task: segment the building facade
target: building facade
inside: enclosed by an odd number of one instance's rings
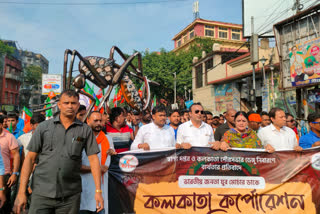
[[[250,53],[248,52],[237,56],[233,55],[227,59],[223,58],[227,56],[225,51],[222,51],[217,44],[214,50],[200,59],[194,58],[192,73],[193,98],[194,102],[201,102],[205,109],[217,114],[223,113],[230,108],[238,110],[248,111],[254,109],[251,102],[250,91],[253,87],[253,70],[250,59]],[[281,97],[278,88],[279,78],[279,59],[276,49],[269,47],[269,40],[263,40],[259,49],[259,55],[260,59],[265,58],[268,60],[263,65],[260,61],[255,67],[255,84],[256,94],[255,98],[256,110],[261,111],[267,111],[274,106],[282,106]]]
[[[247,40],[243,39],[242,25],[238,24],[228,23],[208,20],[197,18],[190,24],[173,37],[174,47],[173,51],[176,52],[182,50],[187,50],[190,46],[196,42],[195,39],[198,38],[210,38],[215,41],[221,44],[222,47],[231,51],[236,51],[239,47],[243,51],[247,51],[247,47],[242,47],[243,43]]]
[[[300,119],[306,119],[310,112],[320,112],[320,37],[319,33],[320,29],[320,4],[311,7],[275,24],[274,29],[277,50],[279,54],[280,58],[281,81],[280,88],[285,96],[295,96],[296,104],[293,109],[289,109],[287,110]]]
[[[29,51],[23,50],[19,50],[20,55],[22,60],[22,65],[24,70],[29,66],[34,65],[32,66],[37,66],[41,67],[43,75],[44,74],[48,74],[49,62],[43,55]],[[29,105],[37,105],[41,103],[41,96],[42,94],[41,89],[41,85],[35,85],[31,86],[27,84],[23,84],[22,89],[23,89],[23,93],[26,94],[31,91],[29,102],[28,101]]]
[[[31,65],[38,66],[42,68],[43,72],[43,73],[48,74],[49,62],[44,56],[38,53],[34,53],[30,51],[23,50],[19,50],[19,52],[21,57],[22,63],[23,68],[25,68]]]
[[[1,109],[8,111],[19,110],[19,92],[22,80],[23,73],[22,72],[22,65],[18,50],[15,49],[14,53],[10,56],[6,56],[2,57],[1,61],[0,74],[0,86],[1,90],[0,95],[0,101]],[[12,47],[17,48],[15,41],[3,40],[4,43]]]

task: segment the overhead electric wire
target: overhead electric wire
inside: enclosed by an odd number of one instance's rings
[[[278,20],[280,18],[291,9],[289,8],[287,9],[285,10],[287,11],[285,11],[281,14],[276,17],[273,17],[275,18],[271,20],[268,24],[264,25],[264,27],[266,27],[272,24],[274,24],[274,22]],[[271,31],[272,31],[272,27],[271,30],[269,27],[269,29],[260,34],[261,35],[262,35]]]
[[[128,5],[147,4],[154,4],[165,3],[178,2],[182,2],[191,1],[189,0],[159,0],[157,1],[144,1],[124,2],[79,2],[72,2],[68,3],[60,2],[29,2],[9,1],[0,1],[0,4],[5,4],[24,5],[44,5],[63,6],[81,6],[100,5]]]
[[[306,10],[314,6],[318,3],[319,3],[319,0],[316,0],[315,2],[308,6],[305,10]]]
[[[262,25],[260,25],[256,31],[257,33],[264,29],[266,27],[273,23],[275,13],[279,10],[284,2],[286,2],[286,0],[282,0],[279,5],[276,5],[277,7],[270,15],[265,21]],[[284,14],[284,12],[286,13],[288,9],[288,8],[286,9],[284,10],[276,14],[279,14],[275,16],[280,17]],[[291,7],[289,8],[290,10],[291,8]]]
[[[266,12],[269,11],[271,9],[272,9],[270,14],[266,16],[268,16],[268,18],[266,18],[265,22],[269,21],[269,20],[275,13],[280,7],[283,2],[287,0],[280,0],[282,1],[278,1],[275,5],[272,6],[274,7],[269,7],[269,8],[265,10],[265,13],[269,14]],[[260,26],[256,32],[260,32],[259,31],[261,27],[262,26]]]

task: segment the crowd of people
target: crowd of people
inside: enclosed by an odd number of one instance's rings
[[[164,106],[155,106],[151,111],[147,110],[140,112],[120,107],[111,108],[109,113],[101,113],[97,111],[90,112],[85,122],[86,107],[79,104],[79,94],[71,90],[66,90],[61,95],[58,103],[59,111],[50,119],[45,120],[45,116],[41,113],[32,115],[29,126],[24,127],[24,121],[20,118],[18,112],[0,112],[0,144],[1,148],[0,163],[0,213],[18,213],[22,210],[29,210],[29,213],[108,213],[108,168],[111,156],[128,151],[144,150],[149,151],[163,149],[189,149],[193,147],[209,147],[215,150],[226,151],[231,148],[265,149],[269,153],[281,150],[292,150],[299,151],[320,145],[320,113],[311,113],[308,117],[310,132],[300,137],[294,117],[279,108],[272,108],[269,113],[244,112],[230,109],[219,115],[214,115],[209,111],[205,111],[200,103],[195,103],[187,110],[173,110],[168,112]]]

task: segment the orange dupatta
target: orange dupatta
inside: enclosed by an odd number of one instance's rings
[[[97,143],[100,144],[101,144],[101,165],[104,165],[106,161],[107,157],[107,153],[110,147],[110,143],[109,143],[108,139],[104,133],[105,132],[100,131],[97,137],[96,138]]]

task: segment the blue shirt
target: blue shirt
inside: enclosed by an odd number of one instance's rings
[[[15,130],[15,132],[14,130],[12,134],[15,136],[16,140],[17,139],[22,135],[25,133],[20,129],[18,129],[18,126]],[[9,127],[7,130],[9,131]]]
[[[310,148],[311,148],[314,143],[318,141],[320,141],[320,137],[317,136],[314,132],[310,131],[308,134],[301,136],[299,142],[299,147],[300,145],[303,149]]]
[[[22,130],[24,129],[25,123],[24,125],[24,120],[23,119],[19,117],[18,120],[17,127],[16,125],[17,129]]]
[[[176,129],[171,126],[173,128],[175,135],[175,141],[177,138],[177,132],[179,127],[179,125]],[[170,125],[170,124],[171,123],[167,124]]]
[[[5,175],[5,165],[4,167],[3,159],[1,153],[1,148],[0,150],[0,175]]]

